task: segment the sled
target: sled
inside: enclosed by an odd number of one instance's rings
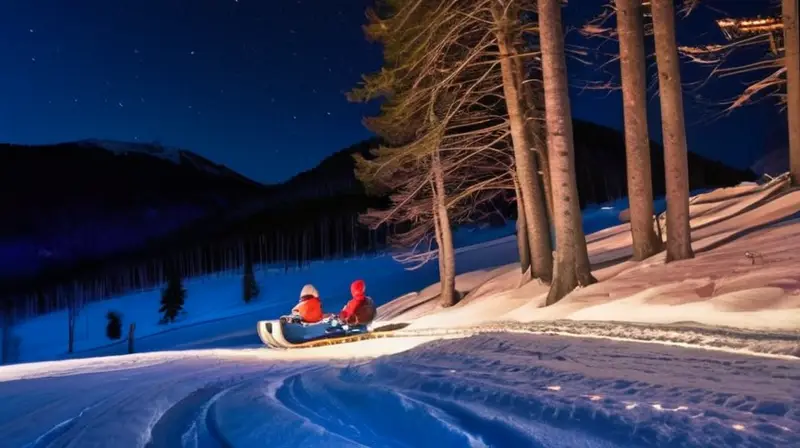
[[[386,325],[372,330],[367,326],[359,326],[351,327],[345,330],[340,327],[332,327],[327,321],[311,324],[287,322],[281,319],[259,321],[257,325],[257,331],[260,338],[265,345],[271,348],[280,349],[306,348],[352,342],[361,340],[387,336],[392,332],[408,325],[404,324]]]

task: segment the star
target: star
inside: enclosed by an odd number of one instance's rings
[[[188,53],[191,55],[195,55],[195,51],[193,50]]]

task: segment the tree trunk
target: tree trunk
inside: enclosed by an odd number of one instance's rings
[[[617,20],[620,48],[620,68],[622,83],[625,140],[626,152],[627,187],[630,206],[630,220],[633,245],[633,259],[638,261],[646,259],[660,251],[662,245],[655,232],[653,222],[654,211],[651,172],[650,146],[647,122],[646,97],[646,78],[642,0],[616,0]]]
[[[689,217],[689,185],[687,151],[680,70],[676,43],[674,6],[672,0],[653,0],[652,5],[652,15],[655,38],[656,55],[658,70],[665,166],[666,195],[667,209],[666,214],[667,221],[666,262],[693,258]]]
[[[128,339],[128,353],[130,354],[134,353],[135,329],[136,326],[135,323],[131,323],[129,328]]]
[[[525,216],[524,205],[521,193],[519,187],[519,182],[514,174],[514,180],[517,208],[517,221],[516,225],[517,235],[517,241],[520,264],[521,271],[524,275],[529,272],[530,264],[530,249],[528,244],[527,227]]]
[[[509,14],[508,9],[502,12],[495,8],[494,17],[497,24],[496,34],[498,42],[505,100],[509,119],[516,166],[526,223],[529,246],[531,253],[531,275],[548,283],[552,278],[552,247],[550,243],[550,234],[543,193],[537,178],[536,164],[525,126],[524,114],[519,90],[517,70],[512,59],[516,57],[517,53],[509,34]]]
[[[548,145],[552,182],[556,247],[556,262],[553,281],[545,304],[550,305],[557,302],[576,287],[588,285],[596,281],[591,274],[591,270],[582,223],[576,179],[573,134],[563,36],[560,0],[539,0],[538,7],[545,101],[545,114],[549,141]]]
[[[455,305],[459,299],[455,288],[455,258],[452,234],[446,203],[446,194],[442,169],[438,150],[435,150],[432,159],[432,167],[434,171],[434,186],[433,193],[436,208],[435,217],[438,221],[440,238],[439,247],[440,269],[441,289],[441,295],[440,302],[443,307],[449,307]]]
[[[543,112],[544,106],[538,96],[533,84],[525,82],[527,77],[523,61],[519,58],[513,59],[516,63],[519,83],[526,112],[525,124],[529,140],[534,153],[534,161],[542,176],[537,178],[541,183],[545,200],[547,216],[549,225],[553,212],[551,178],[549,164],[546,129],[543,123],[544,116]]]
[[[790,171],[794,185],[800,185],[800,39],[798,25],[798,0],[782,0],[782,11],[784,30],[784,57],[787,75],[787,109],[789,129]]]
[[[68,311],[68,353],[73,353],[74,349],[74,337],[76,316],[75,303],[70,303]],[[77,299],[73,297],[74,298],[69,299],[73,301]]]

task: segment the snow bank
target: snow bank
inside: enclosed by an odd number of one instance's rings
[[[789,189],[786,176],[764,185],[747,184],[702,194],[692,198],[691,213],[694,259],[664,264],[664,252],[638,264],[627,259],[632,252],[629,223],[612,227],[588,236],[589,254],[599,283],[576,290],[553,306],[543,307],[548,288],[536,281],[519,288],[520,274],[513,265],[481,274],[486,280],[474,289],[460,305],[441,310],[421,297],[410,295],[383,307],[379,318],[388,322],[413,321],[409,329],[469,326],[492,322],[542,322],[562,319],[580,321],[617,321],[659,324],[694,322],[699,324],[776,331],[800,331],[800,226],[800,191]],[[425,303],[424,310],[414,309],[415,303]],[[413,310],[407,313],[397,312],[400,308]],[[434,296],[429,292],[424,298],[429,299]],[[795,343],[800,344],[800,332]]]

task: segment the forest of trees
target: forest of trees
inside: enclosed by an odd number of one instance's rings
[[[390,194],[391,207],[362,214],[361,221],[372,226],[388,223],[413,223],[405,231],[391,236],[391,242],[410,251],[401,261],[417,264],[438,258],[441,280],[441,305],[447,307],[459,302],[454,286],[455,258],[450,228],[455,224],[470,219],[476,210],[505,190],[513,190],[518,211],[518,246],[522,272],[528,278],[551,284],[546,304],[554,304],[577,287],[594,283],[581,219],[566,57],[575,51],[566,45],[562,8],[569,7],[560,0],[380,0],[369,14],[366,37],[384,45],[384,65],[378,72],[370,75],[348,95],[352,101],[382,101],[379,115],[368,118],[365,124],[385,141],[371,159],[356,156],[358,176],[371,191]],[[681,72],[682,58],[691,50],[679,46],[676,31],[680,18],[702,4],[703,0],[614,0],[584,31],[618,42],[618,51],[602,63],[618,66],[622,93],[633,260],[643,260],[665,249],[667,263],[693,258],[689,219],[690,174]],[[783,0],[783,46],[777,46],[778,72],[774,78],[785,79],[790,138],[791,170],[800,183],[798,84],[797,0]],[[653,184],[647,119],[648,51],[653,47],[663,139],[667,206],[665,236],[659,237],[653,203]],[[756,33],[774,35],[773,28]],[[719,48],[709,43],[706,53]]]

